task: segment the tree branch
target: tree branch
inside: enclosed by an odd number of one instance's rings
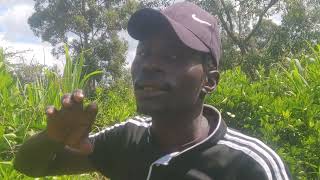
[[[230,31],[226,22],[221,14],[222,13],[218,13],[219,20],[221,21],[222,26],[226,31],[227,33],[233,41],[237,44],[239,43],[239,42],[238,38],[234,35],[234,33]]]
[[[263,11],[259,16],[258,22],[257,23],[249,34],[244,40],[245,43],[248,42],[253,35],[258,29],[262,22],[263,18],[267,12],[273,5],[279,1],[280,0],[271,0],[264,10]]]
[[[230,13],[225,4],[224,0],[220,0],[221,3],[225,13],[227,17],[227,21],[229,22],[230,27],[230,31],[233,32],[234,32],[234,29],[232,19]]]

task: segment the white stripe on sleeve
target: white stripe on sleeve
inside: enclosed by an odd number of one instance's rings
[[[261,141],[255,138],[253,138],[249,136],[243,134],[235,131],[231,129],[228,128],[227,131],[231,134],[242,137],[245,139],[252,141],[253,141],[263,147],[271,153],[276,159],[276,160],[280,166],[281,173],[282,173],[285,180],[289,180],[289,178],[286,171],[284,164],[280,157],[279,157],[277,153],[276,153],[269,147]]]
[[[255,160],[261,165],[265,172],[268,178],[268,180],[272,180],[272,175],[269,167],[266,163],[261,157],[251,150],[247,148],[234,143],[230,141],[221,140],[217,143],[220,144],[225,145],[234,149],[239,150],[243,152]]]
[[[108,127],[94,134],[89,135],[89,138],[91,138],[99,135],[118,127],[123,126],[129,123],[138,126],[142,127],[146,127],[146,128],[151,126],[152,123],[151,122],[147,123],[149,122],[144,122],[138,121],[134,119],[128,119],[127,121],[117,124],[114,125],[110,127]]]
[[[282,179],[279,168],[273,158],[263,149],[254,143],[243,139],[237,138],[239,137],[232,136],[228,134],[226,134],[225,137],[228,140],[235,141],[241,144],[242,144],[246,145],[259,152],[265,156],[265,158],[269,161],[271,166],[273,170],[277,180],[282,180]]]

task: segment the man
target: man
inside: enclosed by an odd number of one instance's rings
[[[218,83],[219,78],[218,67],[220,55],[220,45],[217,21],[214,17],[194,4],[183,2],[171,6],[160,12],[152,9],[143,9],[135,13],[131,18],[128,25],[129,34],[139,41],[136,56],[131,68],[138,113],[148,116],[138,116],[89,136],[90,128],[95,118],[97,111],[96,105],[92,104],[84,109],[82,103],[84,96],[81,90],[75,91],[72,95],[66,94],[62,100],[62,110],[56,110],[53,106],[47,109],[48,121],[47,129],[29,140],[23,144],[15,159],[15,168],[28,175],[36,177],[50,175],[71,174],[98,171],[114,180],[171,180],[251,180],[287,180],[291,178],[285,165],[277,154],[259,140],[249,137],[227,127],[218,110],[211,106],[203,104],[205,95],[214,91]]]

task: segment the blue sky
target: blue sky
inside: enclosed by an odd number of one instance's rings
[[[0,6],[0,15],[5,11],[8,9],[4,6]]]

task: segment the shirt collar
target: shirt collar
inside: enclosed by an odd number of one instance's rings
[[[210,105],[204,104],[203,109],[203,114],[207,119],[208,120],[211,127],[210,133],[209,136],[200,142],[184,150],[177,154],[177,156],[181,155],[190,151],[200,149],[206,145],[211,146],[215,144],[221,139],[223,138],[226,132],[227,128],[227,127],[223,119],[222,118],[221,113],[214,107]]]
[[[210,105],[204,104],[203,109],[203,114],[207,119],[208,120],[211,127],[211,128],[209,136],[200,142],[189,147],[184,150],[179,152],[175,152],[172,154],[172,158],[177,157],[196,150],[203,148],[203,147],[215,145],[219,140],[223,138],[226,132],[227,128],[226,124],[223,119],[222,120],[221,114],[216,108]],[[148,142],[152,137],[152,135],[150,131],[150,126],[148,129]]]

